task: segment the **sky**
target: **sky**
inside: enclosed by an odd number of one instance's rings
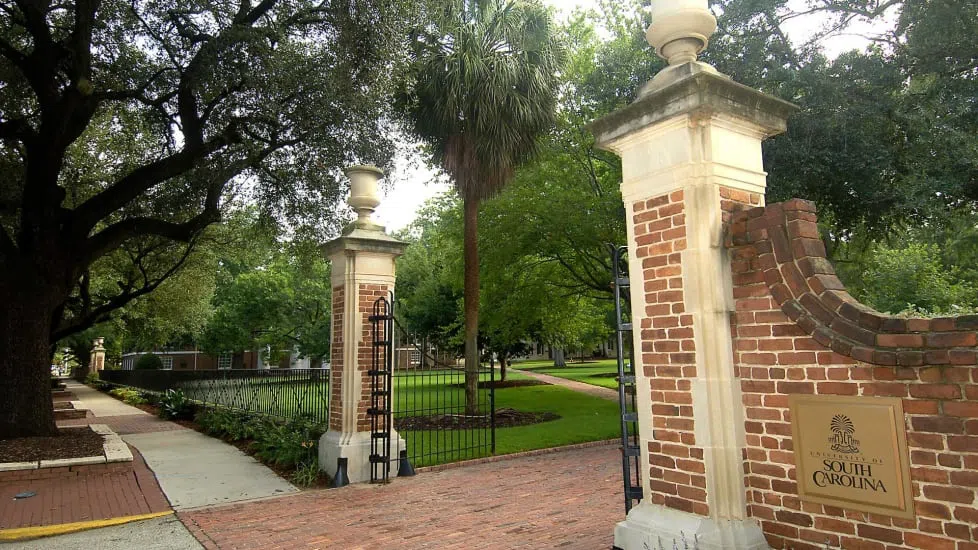
[[[451,183],[435,169],[425,165],[418,155],[404,155],[399,156],[390,178],[382,184],[384,195],[374,217],[390,231],[397,231],[409,225],[426,200],[451,189]],[[832,37],[822,44],[826,55],[833,58],[845,51],[864,48],[869,42],[857,34],[872,31],[871,25],[856,22],[850,29],[849,34]],[[817,16],[796,18],[784,25],[790,39],[797,42],[807,40],[821,22]],[[544,0],[544,2],[555,7],[560,18],[566,18],[576,7],[591,8],[597,7],[597,0]],[[807,0],[792,0],[791,7],[803,9]]]

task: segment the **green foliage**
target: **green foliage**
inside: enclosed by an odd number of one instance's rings
[[[160,418],[167,420],[186,420],[193,419],[195,412],[195,405],[189,400],[188,400],[183,392],[179,390],[169,389],[161,395],[158,402]]]
[[[253,444],[256,456],[267,462],[284,467],[295,467],[317,461],[319,438],[324,430],[319,426],[307,420],[300,419],[291,421],[286,424],[273,424],[256,438]]]
[[[109,391],[109,394],[121,400],[128,405],[137,405],[146,404],[148,401],[142,392],[134,389],[121,387],[123,388],[116,388]]]
[[[295,485],[302,487],[308,487],[314,485],[320,478],[322,474],[317,460],[310,460],[299,464],[289,479]]]
[[[247,413],[222,409],[205,409],[197,413],[195,421],[206,433],[230,441],[252,440],[251,447],[256,457],[267,463],[296,470],[294,476],[298,483],[311,485],[318,476],[318,444],[320,436],[325,431],[323,427],[305,419],[294,419],[286,423],[281,423]]]
[[[417,60],[410,68],[411,86],[404,89],[402,100],[415,131],[430,144],[434,160],[448,172],[463,199],[479,201],[497,194],[511,177],[515,169],[530,158],[537,149],[537,137],[553,125],[557,97],[558,75],[564,61],[564,50],[549,13],[538,0],[488,0],[480,1],[448,0],[431,28],[418,29]]]
[[[136,370],[157,370],[162,369],[163,365],[162,359],[157,355],[150,352],[139,357],[135,363],[134,368]]]
[[[269,243],[262,257],[244,259],[246,263],[229,262],[223,265],[219,284],[213,298],[215,309],[200,342],[202,349],[215,353],[267,348],[274,350],[291,350],[296,347],[300,353],[312,357],[323,357],[329,352],[331,303],[330,266],[313,243],[306,241],[295,241],[287,244]],[[276,360],[274,356],[265,360]]]
[[[100,378],[98,372],[89,372],[85,377],[84,382],[86,385],[95,386],[99,381],[100,383]]]
[[[270,421],[261,417],[242,412],[225,409],[214,408],[200,410],[195,417],[195,421],[207,434],[225,439],[229,441],[254,440],[272,425]]]
[[[973,311],[978,305],[978,287],[957,277],[953,269],[949,270],[942,264],[939,250],[936,245],[910,243],[904,247],[892,249],[881,246],[872,252],[868,261],[869,267],[862,273],[857,293],[864,302],[883,312],[896,313],[905,312],[939,314],[960,314]]]

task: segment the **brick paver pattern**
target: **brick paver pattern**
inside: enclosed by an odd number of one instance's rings
[[[358,549],[393,548],[404,549],[475,549],[558,548],[576,550],[608,549],[612,546],[614,525],[624,519],[619,450],[609,445],[419,474],[412,478],[397,478],[388,486],[354,485],[339,489],[313,491],[294,496],[183,513],[178,515],[206,548],[235,549],[315,548]]]
[[[91,474],[40,480],[11,481],[0,483],[0,529],[31,527],[105,519],[169,511],[170,507],[153,474],[137,451],[130,446],[134,456],[133,471]],[[13,496],[26,491],[36,492],[34,497],[15,500]]]

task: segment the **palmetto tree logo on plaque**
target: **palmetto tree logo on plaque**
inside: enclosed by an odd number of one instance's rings
[[[834,435],[827,440],[831,443],[831,449],[837,452],[849,454],[860,453],[858,446],[861,443],[853,437],[855,430],[854,424],[848,416],[841,414],[836,414],[831,421],[831,430]]]

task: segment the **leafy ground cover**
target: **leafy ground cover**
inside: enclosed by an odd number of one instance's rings
[[[518,363],[514,364],[513,368],[540,373],[617,390],[618,385],[617,378],[617,363],[614,359],[582,363],[570,363],[565,367],[554,367],[553,361],[538,361]]]

